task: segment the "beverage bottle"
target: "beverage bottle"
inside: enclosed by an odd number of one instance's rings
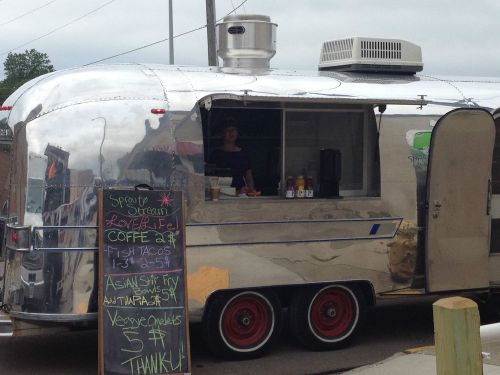
[[[312,176],[308,176],[306,182],[306,198],[313,198],[314,196],[314,185]]]
[[[288,176],[287,181],[287,185],[286,189],[285,198],[289,199],[293,199],[295,196],[295,190],[294,181],[292,176]]]
[[[305,181],[303,176],[301,175],[299,175],[296,180],[295,183],[296,194],[295,194],[297,198],[304,198],[305,196]]]

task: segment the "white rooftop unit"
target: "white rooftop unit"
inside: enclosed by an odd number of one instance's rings
[[[415,74],[423,69],[422,55],[420,47],[410,42],[398,39],[364,38],[366,37],[354,37],[343,39],[323,42],[320,55],[319,70],[355,71],[360,72],[371,72],[409,74]]]

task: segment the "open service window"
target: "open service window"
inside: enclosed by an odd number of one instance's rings
[[[315,187],[315,195],[324,198],[335,198],[345,196],[378,196],[380,183],[377,127],[372,107],[351,106],[344,108],[340,107],[326,110],[286,110],[284,118],[284,151],[283,164],[284,176],[287,180],[303,177],[307,180],[312,180]]]
[[[260,197],[270,197],[281,198],[290,197],[287,191],[291,183],[296,191],[303,185],[304,190],[312,185],[313,192],[309,196],[304,193],[303,197],[321,198],[337,198],[353,196],[380,196],[380,172],[378,146],[377,125],[373,109],[371,105],[328,105],[285,103],[274,102],[268,103],[244,103],[227,100],[212,101],[211,110],[201,109],[204,139],[206,190],[206,198],[211,199],[210,188],[216,186],[220,188],[220,198],[225,199],[238,196],[237,185],[235,190],[234,174],[228,166],[217,157],[219,150],[224,148],[226,129],[232,124],[237,129],[236,144],[238,150],[243,150],[245,154],[244,160],[240,162],[244,170],[248,164],[253,176],[253,183]],[[295,199],[303,196],[295,194]]]
[[[255,189],[261,197],[276,197],[280,195],[281,164],[282,110],[276,107],[277,103],[251,103],[244,105],[240,101],[219,100],[214,101],[210,110],[201,109],[202,119],[205,162],[206,190],[206,198],[210,200],[210,187],[215,185],[220,188],[220,199],[226,199],[238,196],[238,191],[241,185],[249,184],[243,171],[249,166]],[[235,138],[235,145],[238,152],[223,154],[227,127],[236,127],[236,133],[227,134]],[[243,181],[235,181],[242,173]]]

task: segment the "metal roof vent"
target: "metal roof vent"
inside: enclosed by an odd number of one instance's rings
[[[218,54],[223,60],[223,67],[242,68],[268,69],[270,60],[276,54],[276,29],[277,25],[271,22],[270,17],[261,15],[233,15],[225,17],[217,26],[218,30],[218,43],[217,50]]]
[[[356,37],[344,39],[324,42],[321,50],[319,66],[319,70],[333,70],[349,72],[376,72],[380,73],[413,74],[417,72],[422,71],[423,67],[421,48],[414,44],[404,40]]]

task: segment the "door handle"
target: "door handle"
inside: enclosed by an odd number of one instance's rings
[[[488,183],[487,201],[486,212],[487,216],[490,216],[491,210],[492,191],[492,180],[490,179],[489,178]]]
[[[438,200],[435,200],[433,203],[433,208],[432,215],[434,219],[437,219],[439,215],[440,210],[442,206],[442,202]]]

